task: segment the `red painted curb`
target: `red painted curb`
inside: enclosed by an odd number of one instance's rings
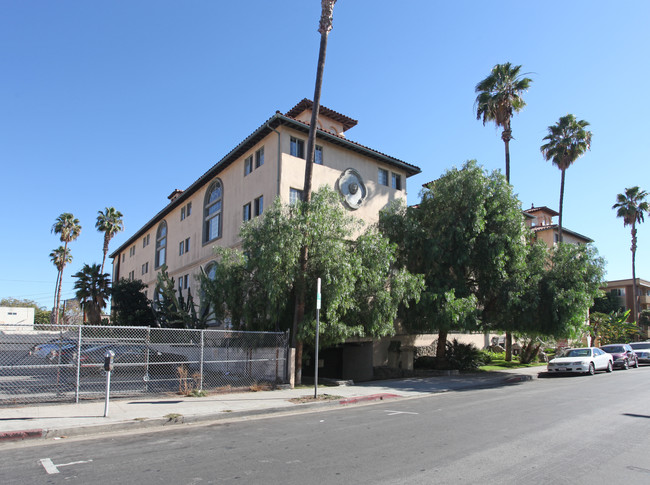
[[[28,439],[33,438],[42,438],[45,430],[39,429],[34,429],[32,430],[11,431],[5,432],[0,432],[0,442],[5,441],[11,441]]]
[[[370,401],[381,400],[391,398],[397,398],[402,396],[396,394],[384,393],[380,393],[382,394],[377,394],[365,396],[350,398],[338,401],[341,404],[351,404],[360,402],[365,401]]]

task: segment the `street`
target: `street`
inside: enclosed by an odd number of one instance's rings
[[[412,484],[480,483],[551,483],[594,484],[618,482],[645,484],[650,482],[649,432],[650,367],[585,376],[542,378],[512,386],[439,394],[420,398],[388,400],[377,404],[345,407],[307,414],[186,427],[136,434],[118,434],[82,439],[64,439],[39,443],[7,443],[0,445],[1,463],[0,479],[3,484],[47,483],[167,483],[324,484],[347,483]]]

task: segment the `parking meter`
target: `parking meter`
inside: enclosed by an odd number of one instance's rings
[[[115,354],[112,350],[108,350],[105,354],[104,366],[104,370],[108,372],[112,371],[114,363],[114,358]]]

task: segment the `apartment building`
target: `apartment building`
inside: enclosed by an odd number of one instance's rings
[[[213,246],[237,247],[240,242],[239,233],[244,222],[261,215],[277,196],[286,204],[302,198],[308,134],[313,102],[305,98],[286,113],[276,112],[187,188],[173,190],[161,210],[110,255],[113,261],[113,282],[123,278],[141,280],[147,287],[147,297],[154,299],[157,274],[163,264],[167,265],[168,271],[184,294],[190,288],[195,299],[199,296],[197,275],[203,267],[208,274],[215,261]],[[421,172],[418,167],[348,139],[347,132],[357,124],[356,120],[321,105],[319,113],[312,186],[314,190],[326,184],[341,193],[345,209],[368,224],[377,223],[379,211],[396,199],[406,200],[408,178]]]

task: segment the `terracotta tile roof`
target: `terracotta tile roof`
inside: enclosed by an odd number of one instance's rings
[[[560,213],[555,211],[556,210],[551,209],[546,206],[536,207],[534,207],[534,206],[529,209],[524,210],[524,212],[529,213],[541,212],[545,212],[552,216],[556,216]]]
[[[320,105],[318,114],[332,119],[343,124],[344,132],[358,124],[358,121],[324,106]],[[304,98],[297,104],[284,114],[286,117],[295,118],[306,110],[311,109],[313,105],[313,101],[306,98]]]

